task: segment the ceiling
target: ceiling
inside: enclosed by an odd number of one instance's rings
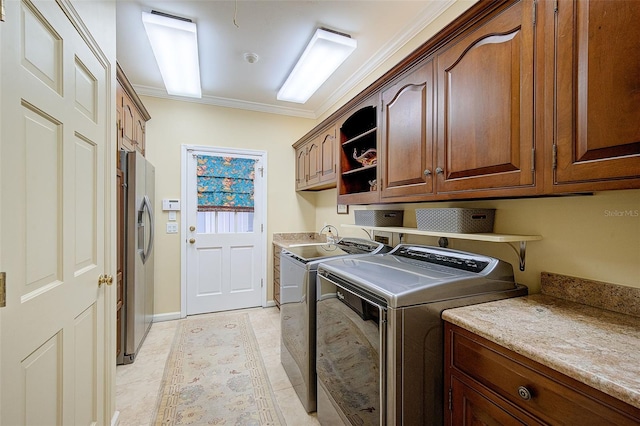
[[[138,94],[178,99],[167,95],[141,20],[141,12],[155,10],[191,19],[197,24],[203,99],[182,99],[215,105],[310,118],[317,118],[439,15],[453,4],[456,0],[337,0],[216,0],[182,1],[117,0],[117,59]],[[358,42],[358,48],[318,91],[304,105],[276,100],[276,94],[318,26],[348,34]],[[260,58],[254,64],[244,60],[245,53],[255,53]]]

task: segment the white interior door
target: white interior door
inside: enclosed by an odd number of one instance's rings
[[[52,1],[6,1],[6,22],[1,23],[1,72],[0,189],[2,200],[0,207],[0,270],[7,272],[6,307],[0,308],[0,425],[72,425],[105,424],[104,414],[105,386],[104,286],[98,287],[98,277],[105,273],[105,236],[110,231],[105,223],[105,150],[107,146],[108,89],[109,68],[79,33],[62,6]]]
[[[264,268],[263,261],[266,248],[263,243],[264,205],[264,154],[241,151],[189,149],[186,155],[186,228],[185,236],[186,270],[186,314],[189,315],[260,306],[263,299]],[[202,163],[215,156],[218,160],[231,159],[242,159],[253,161],[253,211],[231,208],[220,210],[211,209],[201,205],[198,200],[204,196],[197,189],[203,185],[198,180],[198,175],[204,167]],[[229,180],[235,177],[229,176]]]

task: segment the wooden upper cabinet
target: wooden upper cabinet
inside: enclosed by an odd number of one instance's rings
[[[536,146],[534,136],[534,93],[536,88],[534,28],[534,8],[531,0],[521,0],[502,11],[469,33],[465,34],[449,47],[437,55],[438,103],[437,117],[438,123],[436,174],[438,194],[474,191],[474,195],[524,195],[536,193],[534,150]],[[508,188],[516,188],[516,191],[502,191]],[[479,190],[489,190],[482,194]]]
[[[333,125],[301,144],[295,144],[296,154],[296,190],[315,190],[324,189],[336,186],[336,171],[337,167],[336,160],[336,127]]]
[[[151,117],[139,98],[120,66],[117,63],[117,71],[116,75],[117,79],[116,94],[117,135],[118,149],[128,151],[139,150],[144,156],[146,148],[146,123]]]
[[[553,192],[633,188],[640,187],[640,25],[640,2],[635,0],[600,1],[587,0],[559,0],[556,12],[550,9],[548,15],[556,15],[547,21],[548,45],[546,49],[547,75],[551,82],[547,85],[556,93],[547,93],[553,103],[548,103],[547,109],[554,114],[547,129],[549,137],[554,137],[555,157],[551,169],[553,173]]]
[[[434,92],[433,61],[429,59],[393,85],[382,92],[382,112],[380,169],[380,196],[382,200],[391,202],[396,197],[401,197],[404,202],[412,197],[433,194],[435,174],[433,169],[434,131],[433,104],[435,100]]]

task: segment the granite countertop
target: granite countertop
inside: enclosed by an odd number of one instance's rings
[[[322,238],[318,233],[310,232],[304,232],[300,233],[273,233],[273,243],[283,248],[287,248],[295,244],[320,243],[326,241],[326,237],[323,234]]]
[[[443,311],[443,319],[535,361],[547,366],[640,409],[640,317],[575,302],[547,294],[536,294],[528,296],[503,300],[447,310]]]

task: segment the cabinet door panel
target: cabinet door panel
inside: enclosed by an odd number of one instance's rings
[[[433,154],[433,62],[429,61],[395,85],[382,93],[383,117],[383,127],[381,147],[383,153],[381,157],[382,173],[381,195],[382,199],[397,197],[404,200],[406,196],[433,194]]]
[[[320,181],[323,182],[336,179],[336,171],[337,167],[336,154],[336,132],[335,127],[323,135],[320,143],[321,147],[321,172]]]
[[[306,164],[306,144],[296,150],[296,189],[300,189],[305,187],[307,185],[306,182],[307,169]]]
[[[321,165],[321,156],[320,147],[317,141],[314,141],[309,144],[307,154],[308,169],[307,182],[308,185],[312,185],[318,183],[322,172]]]
[[[133,105],[129,101],[126,95],[123,99],[122,113],[123,117],[123,128],[122,132],[123,141],[123,145],[128,147],[132,150],[135,149],[136,142],[135,141],[135,124],[136,120],[135,118],[136,114]]]
[[[141,152],[144,157],[145,154],[145,129],[146,123],[144,119],[138,114],[136,114],[135,133],[136,149]]]
[[[524,0],[515,4],[465,37],[438,56],[438,153],[436,166],[443,171],[438,175],[437,188],[438,193],[483,189],[534,186],[533,150],[535,146],[534,133],[534,43],[531,1]]]
[[[557,133],[557,164],[555,170],[554,183],[587,182],[610,179],[640,178],[640,60],[640,2],[634,0],[608,1],[560,1],[557,16],[555,42],[557,47],[556,78],[555,82],[556,100],[554,121]],[[624,182],[618,182],[616,187],[624,187]]]
[[[540,424],[527,417],[527,422],[519,420],[516,416],[501,407],[494,401],[492,401],[459,380],[455,376],[451,378],[452,392],[452,401],[451,424],[456,425],[473,425],[502,426],[511,425],[515,426]]]

